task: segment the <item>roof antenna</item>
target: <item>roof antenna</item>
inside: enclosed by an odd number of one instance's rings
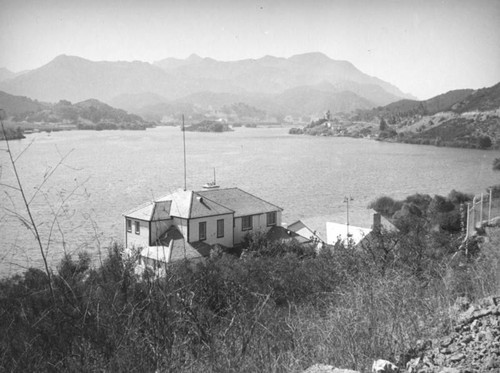
[[[183,141],[183,145],[184,163],[184,191],[188,190],[187,189],[186,180],[186,155],[185,138],[185,134],[184,117],[184,113],[182,116],[182,123]]]

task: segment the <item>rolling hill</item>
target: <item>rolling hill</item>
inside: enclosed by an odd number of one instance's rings
[[[0,91],[0,108],[4,109],[8,120],[13,123],[19,123],[23,122],[55,125],[56,124],[73,124],[81,127],[88,126],[94,128],[94,125],[105,125],[113,127],[124,127],[137,126],[144,128],[151,125],[138,115],[130,114],[123,110],[114,108],[104,103],[94,99],[87,100],[74,104],[66,100],[62,100],[55,104],[47,103],[41,103],[22,96],[16,96]]]
[[[21,96],[14,96],[0,90],[0,108],[5,110],[7,116],[11,116],[31,112],[36,112],[41,111],[44,105],[27,97]]]
[[[378,123],[383,121],[387,123],[387,128],[380,132],[384,139],[393,141],[444,146],[487,148],[491,147],[500,148],[500,83],[493,86],[476,90],[466,89],[451,91],[424,101],[403,100],[392,103],[383,107],[367,110],[362,110],[351,116],[350,121],[370,123],[378,128]]]

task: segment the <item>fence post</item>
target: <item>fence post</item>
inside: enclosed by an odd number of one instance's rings
[[[492,199],[492,188],[489,188],[489,200],[488,217],[488,225],[491,224],[491,215]]]
[[[471,218],[472,222],[472,229],[475,229],[476,223],[476,215],[475,211],[476,207],[476,196],[474,196],[472,203],[472,214]]]
[[[467,203],[467,212],[466,229],[466,235],[465,239],[467,240],[469,236],[469,227],[470,211],[470,203]]]
[[[480,228],[482,228],[483,216],[483,193],[481,193],[480,210],[480,215],[479,224]]]

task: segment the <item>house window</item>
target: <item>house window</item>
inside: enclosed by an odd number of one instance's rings
[[[222,219],[218,220],[217,221],[217,237],[219,238],[224,237],[224,220]]]
[[[268,212],[267,215],[267,226],[271,226],[276,225],[276,212]]]
[[[253,226],[252,216],[246,216],[242,217],[242,230],[251,230]]]
[[[140,235],[140,222],[136,221],[135,222],[135,234]]]
[[[126,228],[127,232],[131,233],[132,231],[132,221],[130,219],[126,219]]]
[[[199,240],[201,241],[206,239],[206,222],[200,222],[199,225]]]

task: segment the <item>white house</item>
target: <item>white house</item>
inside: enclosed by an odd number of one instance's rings
[[[241,244],[246,234],[258,231],[266,232],[272,227],[281,225],[281,217],[282,209],[238,188],[227,188],[198,191],[180,190],[135,208],[123,214],[125,225],[125,247],[129,250],[133,248],[141,249],[141,260],[146,264],[155,266],[161,263],[169,263],[183,259],[200,259],[209,255],[214,245],[221,245],[225,247],[232,248]]]
[[[356,246],[362,242],[367,243],[370,239],[372,232],[382,230],[386,232],[393,232],[397,229],[391,222],[373,210],[365,210],[351,211],[350,218],[350,224],[333,222],[334,217],[330,216],[322,216],[304,219],[295,222],[289,225],[288,229],[305,238],[309,238],[321,246],[325,244],[329,245],[333,245],[338,242],[349,243]]]
[[[388,220],[372,209],[352,215],[350,220],[353,224],[326,222],[326,228],[327,244],[333,245],[337,242],[349,243],[356,246],[362,243],[366,244],[370,241],[371,233],[375,231],[394,232],[398,229]]]

